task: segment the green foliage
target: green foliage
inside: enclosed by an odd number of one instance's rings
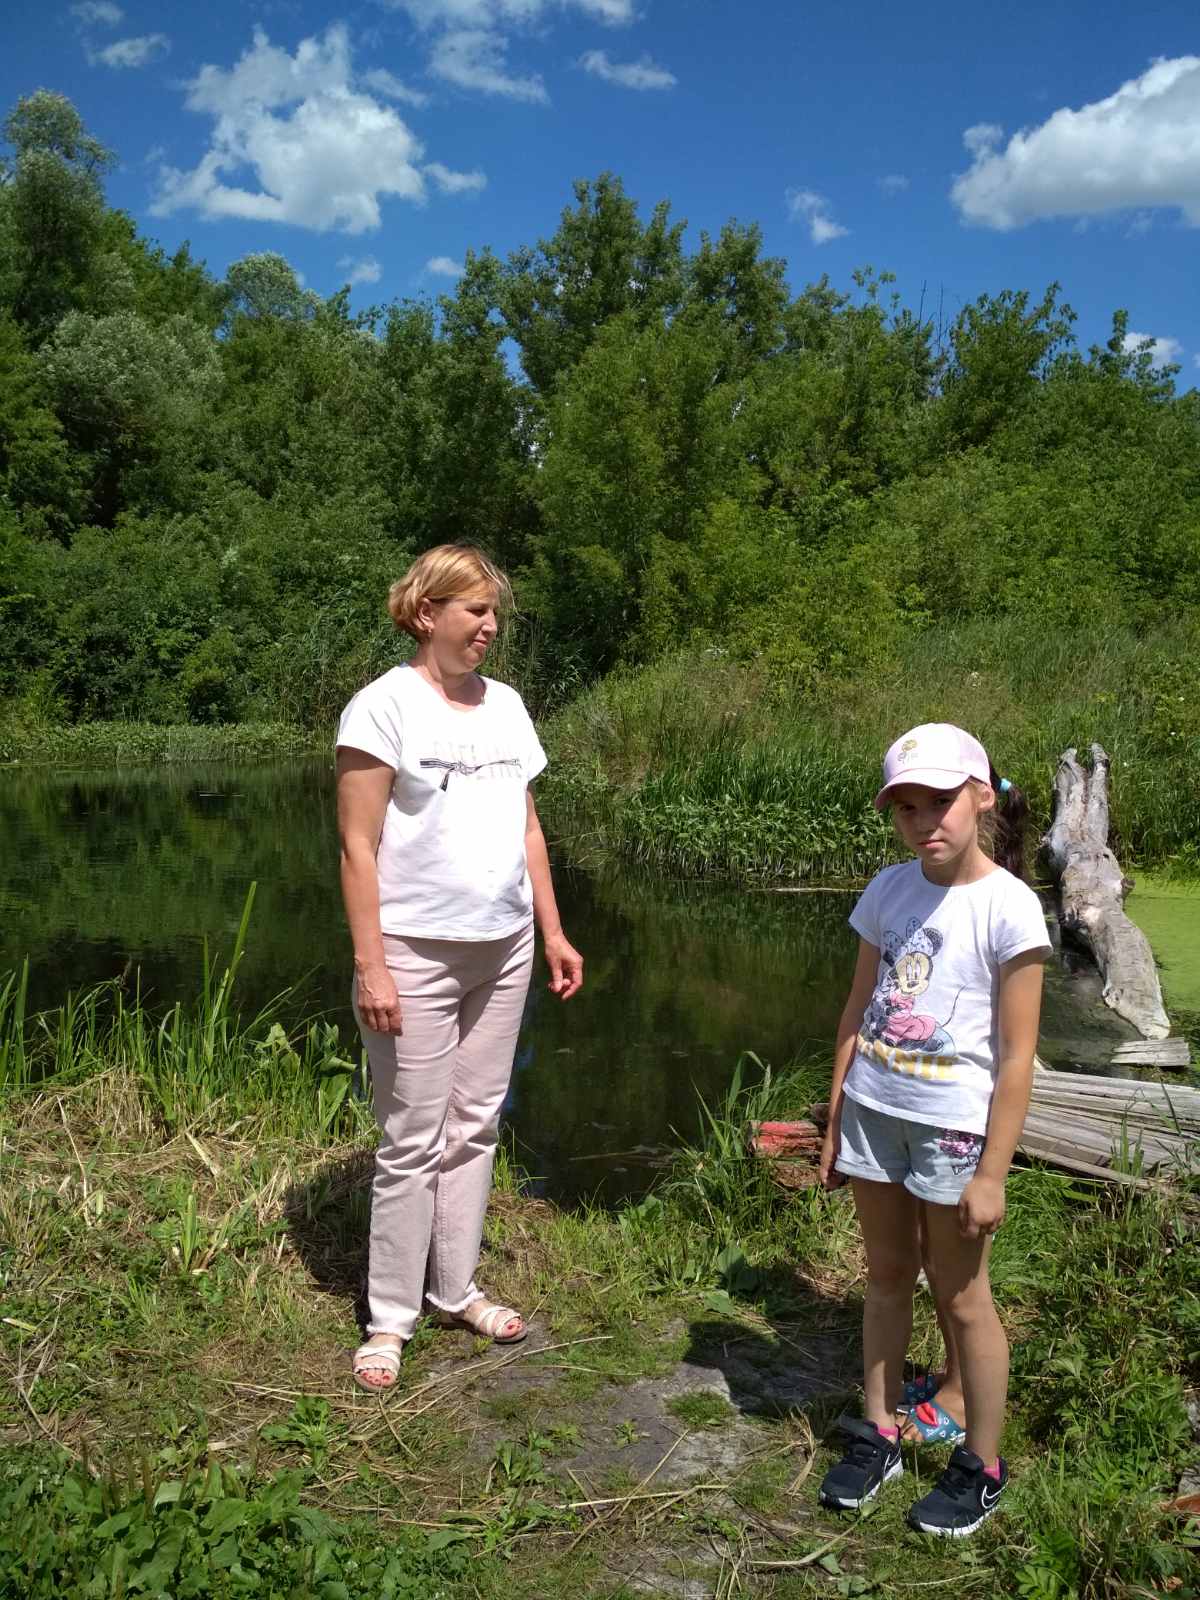
[[[1190,618],[1145,637],[1132,628],[1088,621],[1067,635],[1036,616],[1004,615],[930,630],[900,630],[876,644],[877,658],[863,670],[846,661],[813,676],[811,657],[797,672],[780,671],[775,654],[747,664],[712,648],[673,655],[642,669],[617,671],[551,719],[544,733],[551,759],[542,809],[564,848],[590,860],[622,857],[690,874],[714,873],[749,879],[868,876],[898,851],[890,826],[871,806],[881,754],[904,727],[928,720],[951,720],[978,732],[1001,770],[1024,789],[1033,805],[1032,845],[1049,820],[1052,775],[1061,750],[1098,740],[1112,756],[1111,839],[1121,859],[1146,865],[1194,862],[1200,833],[1200,801],[1191,775],[1200,752],[1195,686],[1200,634]]]
[[[351,1527],[302,1503],[303,1474],[288,1470],[260,1480],[250,1472],[216,1464],[179,1478],[166,1475],[146,1457],[124,1477],[92,1477],[60,1456],[22,1452],[0,1457],[0,1592],[37,1600],[101,1600],[122,1595],[171,1596],[183,1600],[222,1600],[244,1594],[319,1600],[435,1600],[463,1568],[465,1555],[429,1551],[417,1544],[391,1541],[384,1547],[372,1532]]]
[[[499,670],[548,712],[616,669],[658,665],[677,655],[741,665],[779,707],[895,707],[894,728],[912,723],[951,649],[946,630],[994,627],[998,638],[1090,633],[1100,620],[1152,645],[1200,601],[1200,401],[1128,340],[1127,314],[1116,310],[1108,342],[1080,351],[1058,285],[980,295],[945,328],[899,300],[890,274],[862,268],[844,293],[823,279],[792,295],[783,261],[764,255],[759,228],[732,220],[691,248],[665,200],[644,216],[614,173],[578,183],[552,234],[507,256],[473,251],[453,295],[350,313],[347,290],[321,300],[277,253],[247,255],[219,282],[183,248],[168,258],[103,198],[110,159],[64,97],[38,90],[9,115],[0,185],[0,681],[4,723],[111,720],[220,725],[251,719],[327,729],[353,690],[400,657],[384,608],[387,585],[420,549],[453,538],[479,541],[513,572],[523,613],[501,648]],[[672,765],[652,752],[622,810],[625,850],[638,857],[720,870],[857,871],[880,844],[854,793],[865,749],[817,736],[751,752],[712,707],[720,735]],[[1137,753],[1191,743],[1191,681],[1169,642],[1136,699],[1149,718]],[[1161,855],[1200,848],[1192,807],[1157,839]],[[593,764],[567,781],[593,798],[614,779]],[[1079,702],[1073,728],[1088,742],[1102,721]],[[977,722],[965,684],[949,695]],[[1017,705],[1030,687],[1012,674]]]

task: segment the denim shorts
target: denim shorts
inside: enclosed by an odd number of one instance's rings
[[[967,1184],[974,1177],[985,1145],[984,1135],[937,1127],[890,1115],[843,1096],[841,1118],[841,1141],[835,1169],[849,1177],[901,1184],[917,1198],[935,1204],[956,1205]]]

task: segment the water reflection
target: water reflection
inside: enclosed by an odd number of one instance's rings
[[[337,887],[333,779],[327,762],[231,768],[222,766],[72,773],[14,770],[0,775],[0,824],[7,847],[0,875],[0,967],[31,957],[31,1005],[52,1006],[69,990],[138,971],[143,995],[162,1005],[197,994],[205,940],[218,952],[231,948],[249,882],[259,883],[249,943],[239,983],[243,1009],[250,1011],[293,986],[292,1014],[325,1010],[348,1031],[348,945]],[[560,871],[557,879],[565,926],[587,958],[587,985],[566,1007],[547,994],[539,967],[522,1034],[508,1119],[522,1162],[560,1198],[601,1191],[609,1200],[643,1189],[651,1172],[636,1158],[593,1159],[600,1154],[658,1147],[697,1126],[696,1093],[719,1098],[743,1049],[780,1064],[813,1041],[830,1044],[853,964],[854,939],[845,922],[851,898],[843,893],[776,894]],[[1055,974],[1046,1012],[1073,1034],[1083,1026]]]

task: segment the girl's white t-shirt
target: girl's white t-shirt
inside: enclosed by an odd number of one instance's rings
[[[1002,867],[971,883],[947,888],[928,881],[917,860],[883,870],[869,884],[849,917],[852,928],[881,952],[877,983],[863,1020],[844,1092],[853,1100],[884,1113],[938,1127],[984,1135],[997,1072],[999,968],[1024,951],[1051,949],[1044,913],[1034,891]]]
[[[361,750],[390,766],[395,774],[377,854],[381,927],[384,934],[466,941],[496,939],[517,932],[531,920],[532,896],[525,855],[526,785],[546,767],[546,758],[521,697],[507,685],[486,678],[483,702],[469,711],[454,710],[416,670],[406,664],[392,669],[358,692],[341,713],[336,745]]]

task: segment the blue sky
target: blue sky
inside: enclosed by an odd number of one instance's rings
[[[1200,298],[1195,294],[1200,226],[1200,16],[1193,0],[1012,0],[1002,9],[948,0],[807,5],[780,0],[366,0],[340,7],[317,0],[220,0],[171,6],[136,0],[50,0],[7,24],[0,82],[5,107],[40,85],[69,94],[92,130],[121,157],[108,194],[168,249],[185,239],[216,273],[251,250],[279,250],[320,294],[353,279],[356,305],[447,290],[468,247],[506,251],[552,232],[575,178],[615,170],[646,212],[664,197],[696,236],[732,217],[761,224],[768,252],[785,256],[795,289],[825,273],[841,288],[861,264],[895,272],[904,302],[952,314],[981,293],[1062,282],[1082,344],[1107,338],[1113,309],[1127,308],[1132,329],[1160,341],[1157,354],[1182,363],[1181,385],[1200,380]]]

